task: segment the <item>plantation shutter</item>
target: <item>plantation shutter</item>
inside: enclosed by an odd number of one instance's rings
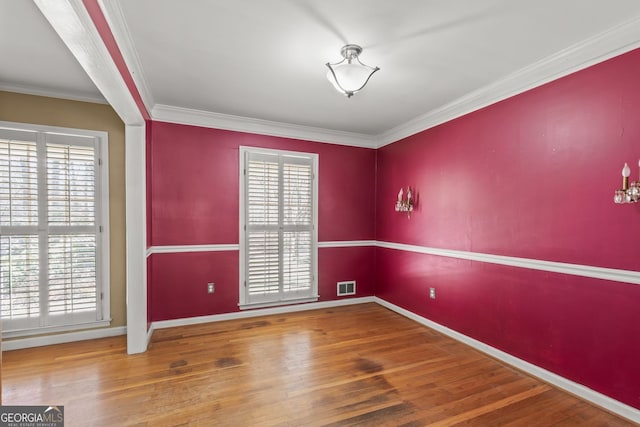
[[[40,245],[38,235],[39,209],[38,164],[37,133],[25,131],[5,130],[0,137],[0,292],[3,329],[11,328],[10,319],[14,319],[17,327],[35,327],[39,326],[40,306]]]
[[[245,270],[245,303],[249,304],[287,301],[315,297],[314,268],[315,263],[314,218],[313,202],[314,198],[314,163],[312,158],[304,155],[282,154],[246,151],[245,156]]]
[[[0,128],[0,274],[1,312],[4,332],[88,323],[102,320],[101,287],[98,281],[100,270],[99,256],[100,225],[97,219],[99,178],[98,169],[98,141],[95,137]]]
[[[96,285],[97,270],[96,241],[97,235],[95,215],[96,211],[96,152],[93,139],[78,137],[47,135],[47,195],[49,234],[48,245],[48,313],[53,323],[64,323],[84,317],[95,319],[97,309],[98,289]]]

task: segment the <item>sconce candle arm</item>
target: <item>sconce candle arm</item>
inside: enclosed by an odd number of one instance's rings
[[[640,180],[629,183],[629,179],[631,171],[627,163],[625,163],[622,172],[622,189],[615,190],[614,195],[614,203],[618,204],[635,203],[640,200]],[[638,163],[640,170],[640,160]]]

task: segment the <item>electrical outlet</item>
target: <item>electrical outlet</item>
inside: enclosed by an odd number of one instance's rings
[[[211,294],[215,292],[215,284],[213,283],[207,283],[207,291],[210,295]]]
[[[429,298],[432,299],[436,299],[436,292],[435,288],[429,288]]]

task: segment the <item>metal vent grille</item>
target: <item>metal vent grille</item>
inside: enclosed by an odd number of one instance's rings
[[[338,282],[337,285],[337,295],[340,296],[351,295],[355,295],[356,293],[356,281],[345,281],[343,282]]]

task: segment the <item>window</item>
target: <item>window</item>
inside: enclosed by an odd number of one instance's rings
[[[248,148],[240,147],[241,167],[241,216],[240,233],[241,248],[240,307],[247,308],[317,300],[317,170],[318,156],[314,154]]]
[[[108,249],[108,216],[107,133],[0,122],[0,291],[3,332],[13,336],[107,325],[109,320]]]

